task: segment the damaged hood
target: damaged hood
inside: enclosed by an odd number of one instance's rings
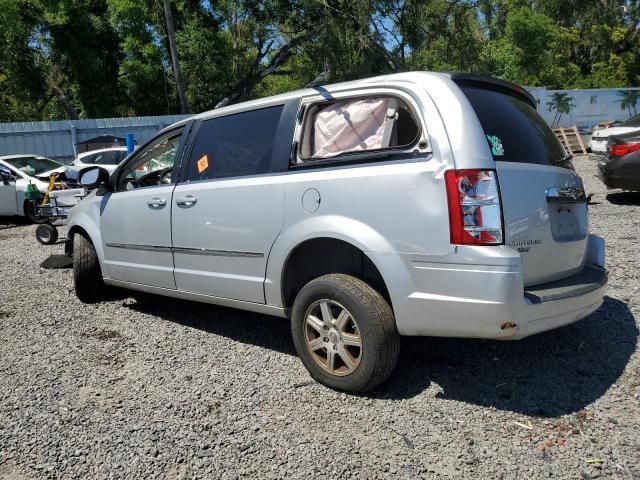
[[[73,172],[70,176],[68,173],[70,170],[68,166],[64,166],[64,165],[51,170],[49,170],[33,177],[39,180],[49,182],[49,176],[55,173],[61,173],[68,177],[74,178],[78,175],[76,174],[74,177]]]

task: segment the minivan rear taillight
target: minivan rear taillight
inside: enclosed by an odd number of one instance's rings
[[[470,169],[450,170],[445,172],[445,179],[447,191],[449,211],[450,234],[451,244],[480,245],[497,245],[503,243],[503,227],[502,210],[496,170]]]
[[[620,144],[612,145],[608,147],[609,154],[614,157],[618,157],[626,155],[640,150],[640,143],[624,143]]]

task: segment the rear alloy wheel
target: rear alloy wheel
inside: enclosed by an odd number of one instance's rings
[[[291,316],[292,334],[296,351],[312,377],[320,383],[334,389],[349,392],[362,392],[373,388],[387,379],[396,365],[399,351],[399,339],[392,310],[380,294],[360,279],[344,274],[329,274],[313,280],[303,287],[295,299]]]
[[[351,313],[343,306],[333,300],[323,299],[315,302],[308,309],[305,318],[305,346],[318,365],[329,373],[338,376],[345,376],[354,372],[359,365],[362,354],[362,339],[357,325]]]

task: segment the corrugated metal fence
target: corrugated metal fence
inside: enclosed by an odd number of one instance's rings
[[[33,122],[5,123],[0,125],[0,155],[11,154],[36,154],[60,160],[75,158],[75,144],[102,135],[114,135],[122,138],[128,133],[133,133],[138,144],[142,144],[164,127],[188,117],[184,115],[94,119],[63,121]]]

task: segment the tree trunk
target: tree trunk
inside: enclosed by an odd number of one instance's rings
[[[169,43],[171,60],[172,62],[176,84],[180,107],[180,113],[183,114],[189,113],[184,84],[182,78],[176,43],[173,16],[171,10],[170,0],[164,0],[164,9],[167,28],[167,35]]]
[[[66,95],[63,90],[54,79],[54,75],[50,70],[46,77],[47,82],[68,118],[70,120],[78,120],[79,118],[78,114],[75,108],[69,99]]]
[[[56,85],[52,85],[52,88],[56,96],[67,116],[69,120],[78,120],[79,118],[78,113],[62,90]]]

